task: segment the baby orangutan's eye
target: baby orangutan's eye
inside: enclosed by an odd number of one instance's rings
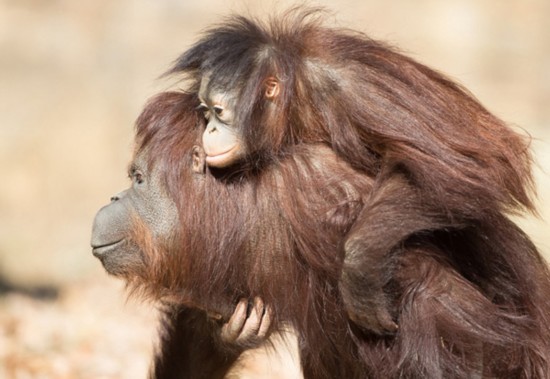
[[[223,114],[224,108],[220,106],[214,106],[213,109],[215,113],[217,116],[221,116]]]
[[[197,106],[196,110],[203,113],[204,118],[208,120],[210,116],[210,109],[207,104],[203,103],[201,103]]]

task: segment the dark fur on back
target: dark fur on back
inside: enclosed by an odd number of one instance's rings
[[[489,223],[472,224],[458,229],[415,234],[395,246],[396,268],[387,289],[392,296],[400,331],[393,337],[376,337],[355,328],[348,321],[337,289],[343,257],[341,241],[364,203],[363,197],[373,191],[373,180],[359,173],[325,147],[305,145],[296,147],[260,174],[227,183],[212,176],[191,173],[191,150],[201,134],[200,117],[194,110],[194,94],[166,93],[152,99],[138,120],[137,152],[147,150],[151,163],[163,170],[169,192],[178,205],[182,226],[170,249],[160,254],[152,245],[148,255],[154,262],[136,281],[157,297],[169,296],[181,305],[167,313],[166,332],[157,360],[155,378],[168,378],[181,373],[192,377],[193,367],[214,366],[212,377],[221,377],[236,355],[226,349],[216,337],[216,326],[194,308],[219,312],[228,318],[237,298],[259,296],[275,308],[275,327],[290,324],[299,337],[304,375],[309,378],[399,378],[469,378],[477,371],[483,371],[486,377],[526,378],[546,378],[548,374],[549,339],[549,278],[544,262],[526,236],[503,215],[495,214]],[[393,222],[387,225],[372,225],[372,233],[364,237],[375,241],[385,238],[383,231],[400,226]],[[399,215],[404,204],[397,203],[379,211]]]
[[[532,182],[528,141],[495,117],[459,85],[383,44],[354,31],[324,27],[317,12],[293,11],[267,24],[238,16],[210,31],[177,61],[172,71],[188,78],[187,93],[165,93],[152,100],[137,121],[137,151],[148,151],[149,160],[164,172],[167,188],[180,211],[181,229],[165,249],[149,242],[146,258],[151,264],[134,281],[157,298],[170,297],[181,305],[167,313],[167,330],[157,363],[157,378],[198,375],[173,361],[192,362],[206,360],[201,352],[208,351],[217,373],[222,372],[236,357],[217,342],[215,325],[193,312],[197,309],[219,312],[228,318],[237,298],[259,296],[274,308],[275,328],[290,323],[299,337],[304,375],[308,378],[550,378],[550,277],[544,260],[524,233],[508,219],[508,214],[534,209],[531,199]],[[196,111],[198,85],[205,74],[215,86],[239,90],[236,121],[250,152],[247,169],[226,181],[210,173],[192,174],[191,147],[199,143],[204,121]],[[359,274],[382,269],[384,291],[399,329],[393,336],[377,336],[349,322],[341,295],[342,272],[350,260],[343,246],[352,236],[368,247],[359,261]],[[274,101],[263,98],[263,80],[273,75],[281,82],[281,94]],[[359,298],[374,289],[354,283]]]
[[[444,76],[400,53],[387,45],[355,31],[325,27],[322,22],[322,12],[299,9],[290,11],[266,23],[239,16],[233,17],[221,26],[208,31],[201,40],[178,59],[171,72],[184,75],[193,82],[191,89],[195,91],[203,75],[210,75],[210,81],[220,87],[240,90],[236,124],[241,128],[251,151],[260,152],[264,158],[279,154],[287,147],[306,142],[321,142],[329,145],[351,165],[376,176],[384,167],[396,167],[406,171],[412,181],[435,203],[443,205],[456,215],[467,217],[481,217],[486,212],[524,208],[533,209],[529,194],[532,187],[528,141],[517,134],[489,112],[464,89]],[[267,112],[269,100],[263,98],[263,80],[274,75],[281,83],[281,93],[277,100],[276,112]]]

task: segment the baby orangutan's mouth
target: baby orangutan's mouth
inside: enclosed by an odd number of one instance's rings
[[[205,160],[208,165],[214,167],[223,167],[230,163],[234,161],[234,157],[239,151],[238,145],[235,145],[227,150],[220,153],[211,154],[207,153]]]

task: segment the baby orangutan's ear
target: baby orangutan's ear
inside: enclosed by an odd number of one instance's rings
[[[270,100],[274,99],[279,95],[280,91],[280,84],[278,80],[274,77],[268,77],[265,82],[265,97]]]

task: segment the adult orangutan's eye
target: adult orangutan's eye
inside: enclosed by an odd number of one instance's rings
[[[138,170],[134,170],[131,175],[131,179],[137,184],[142,184],[144,181],[143,174]]]
[[[129,177],[132,182],[136,184],[142,184],[144,181],[144,176],[141,170],[136,167],[132,166],[129,171],[128,174]]]

